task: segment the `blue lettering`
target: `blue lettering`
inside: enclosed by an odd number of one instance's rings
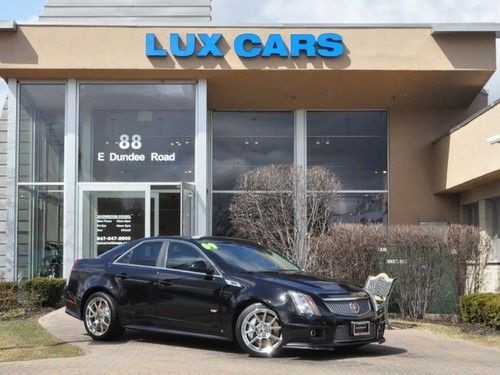
[[[195,34],[189,33],[186,36],[186,44],[184,49],[181,48],[181,41],[180,37],[178,33],[172,33],[170,36],[170,49],[173,56],[180,57],[188,57],[192,56],[195,52],[196,48],[196,38]]]
[[[264,47],[262,54],[263,57],[269,57],[274,55],[282,57],[288,57],[289,53],[287,47],[280,34],[270,34],[268,39]]]
[[[301,52],[306,52],[307,57],[316,57],[316,39],[314,35],[310,34],[291,34],[291,57],[299,57]]]
[[[161,48],[159,49],[156,48],[156,37],[154,33],[147,33],[146,36],[146,55],[149,57],[163,57],[167,56],[167,52],[166,50]]]
[[[342,37],[338,34],[332,33],[327,33],[319,35],[318,40],[318,45],[323,48],[320,48],[317,50],[318,54],[323,57],[337,57],[341,56],[344,52],[344,46],[342,41]]]
[[[290,34],[290,48],[280,34],[270,34],[264,42],[259,35],[252,33],[244,33],[235,37],[233,47],[238,57],[245,58],[253,58],[260,56],[265,58],[277,56],[284,58],[288,57],[295,58],[305,55],[309,58],[320,56],[324,58],[334,58],[345,54],[345,46],[341,35],[334,33],[328,33],[320,34],[317,38],[311,34]],[[196,34],[190,33],[186,34],[186,40],[184,45],[179,33],[170,33],[170,48],[169,52],[161,46],[154,33],[147,33],[145,40],[145,52],[148,57],[166,57],[169,53],[174,56],[183,58],[196,55],[201,58],[211,56],[219,58],[224,57],[225,52],[219,47],[219,43],[223,37],[221,33],[210,34],[204,33]]]
[[[203,45],[198,54],[199,57],[206,57],[210,54],[215,57],[224,57],[222,52],[217,45],[222,36],[223,35],[219,33],[211,35],[205,34],[198,34],[199,37]]]
[[[251,33],[244,33],[236,37],[234,43],[234,48],[238,56],[246,58],[250,58],[258,56],[262,52],[262,48],[256,46],[261,46],[261,40],[259,36],[255,34]],[[254,48],[248,49],[244,48],[246,43],[248,43],[254,46]]]

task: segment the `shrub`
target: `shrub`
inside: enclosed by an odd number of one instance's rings
[[[0,311],[7,311],[14,308],[18,306],[17,295],[17,284],[14,282],[0,281]]]
[[[328,234],[314,239],[318,243],[312,247],[316,249],[310,258],[309,270],[322,275],[363,285],[368,276],[384,272],[397,279],[392,299],[399,307],[401,314],[413,318],[422,318],[426,313],[431,303],[440,305],[449,304],[452,310],[459,306],[455,296],[463,295],[468,290],[476,290],[481,285],[489,247],[489,241],[481,236],[478,229],[463,225],[438,226],[404,225],[389,226],[369,224],[349,224],[337,223],[330,227]]]
[[[27,281],[24,286],[28,300],[37,306],[46,307],[56,307],[60,302],[63,292],[66,280],[58,278],[38,277]]]
[[[332,227],[327,235],[315,239],[318,243],[317,250],[312,257],[315,261],[311,271],[325,276],[356,283],[360,285],[364,285],[369,275],[380,273],[383,257],[380,249],[386,244],[387,227],[383,225],[364,225],[356,224],[338,223]]]
[[[480,293],[461,297],[460,299],[461,315],[463,322],[473,324],[478,324],[499,329],[500,329],[500,293]]]
[[[388,245],[388,250],[386,254],[386,272],[397,279],[394,298],[399,305],[401,314],[413,318],[423,318],[431,301],[432,296],[436,294],[446,267],[450,261],[448,248],[446,242],[446,228],[431,226],[407,225],[397,225],[389,228]]]
[[[490,239],[486,236],[476,227],[458,224],[453,224],[448,226],[448,236],[447,240],[448,246],[453,255],[456,289],[457,287],[457,295],[473,294],[479,292],[484,281],[485,268],[487,266],[492,244]]]

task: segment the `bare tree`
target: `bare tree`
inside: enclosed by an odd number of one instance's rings
[[[310,256],[314,252],[317,241],[312,241],[312,237],[319,237],[327,231],[338,202],[341,185],[338,179],[330,172],[322,167],[308,167],[306,179],[304,169],[298,166],[280,165],[270,165],[248,172],[239,179],[237,189],[243,191],[232,199],[229,210],[233,229],[238,236],[254,240],[275,249],[291,259],[302,269],[310,268],[312,264]]]
[[[455,279],[458,297],[467,294],[478,293],[484,282],[485,272],[491,251],[492,242],[488,235],[477,228],[472,226],[457,224],[453,224],[448,227],[448,245],[452,251],[454,263]]]

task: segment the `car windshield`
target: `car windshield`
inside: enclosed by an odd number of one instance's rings
[[[260,245],[247,242],[243,242],[216,240],[203,240],[198,242],[207,256],[215,263],[220,265],[225,269],[234,272],[275,272],[300,271],[300,269],[289,261],[275,252]]]

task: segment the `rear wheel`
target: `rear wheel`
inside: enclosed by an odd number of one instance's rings
[[[113,298],[107,294],[102,292],[98,292],[91,295],[86,301],[84,309],[84,323],[86,330],[91,337],[96,340],[112,340],[116,338],[121,334],[123,330],[119,322],[118,315],[116,311],[116,304]]]
[[[251,355],[259,357],[269,357],[278,353],[281,347],[283,338],[282,335],[282,326],[278,315],[275,311],[260,303],[256,303],[249,306],[242,311],[238,318],[235,329],[235,334],[237,341],[241,348]]]

